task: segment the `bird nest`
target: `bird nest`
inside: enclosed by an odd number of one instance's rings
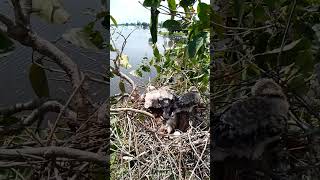
[[[209,109],[199,110],[190,117],[190,128],[185,132],[176,131],[172,134],[165,134],[160,132],[159,129],[163,123],[160,118],[152,118],[136,111],[121,111],[111,115],[111,175],[112,179],[209,179],[209,159],[210,155],[209,144]],[[137,109],[143,109],[143,105],[136,102],[126,105]]]

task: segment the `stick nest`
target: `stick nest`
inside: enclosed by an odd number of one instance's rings
[[[209,179],[209,157],[210,159],[209,151],[209,108],[196,110],[190,118],[190,126],[186,133],[177,131],[173,134],[163,134],[158,131],[160,127],[163,123],[160,118],[153,118],[149,117],[144,114],[131,111],[118,112],[115,114],[111,114],[111,175],[112,179]],[[136,109],[143,109],[143,104],[136,101],[131,103],[127,101],[122,104],[118,102],[117,106],[122,106],[132,107]]]

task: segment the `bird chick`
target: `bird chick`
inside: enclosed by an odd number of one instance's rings
[[[275,162],[280,160],[274,152],[274,148],[280,146],[280,141],[281,137],[286,130],[286,124],[289,107],[286,97],[279,85],[271,79],[259,79],[252,88],[252,97],[233,103],[218,119],[218,123],[212,128],[212,150],[211,161],[213,165],[215,179],[248,179],[246,176],[254,177],[254,179],[260,179],[256,173],[258,171],[267,173],[264,174],[271,174],[276,165]],[[242,166],[244,162],[247,166]]]
[[[281,98],[286,99],[285,93],[284,95],[282,88],[273,80],[271,79],[263,78],[265,79],[260,79],[252,88],[251,92],[253,96],[262,96],[273,97],[277,97]]]
[[[196,106],[200,103],[201,97],[199,92],[196,87],[193,86],[189,88],[188,92],[178,97],[173,107],[173,110],[170,109],[169,117],[168,114],[166,117],[168,117],[166,123],[166,129],[169,134],[175,129],[177,128],[183,131],[187,129],[187,127],[189,124],[189,117],[195,106]]]
[[[289,107],[286,97],[280,86],[271,79],[260,79],[252,88],[252,97],[233,103],[230,108],[223,113],[218,124],[213,133],[213,140],[215,145],[213,156],[214,160],[222,160],[229,156],[233,156],[251,158],[258,158],[263,153],[265,146],[271,143],[270,141],[273,137],[277,137],[284,131]]]

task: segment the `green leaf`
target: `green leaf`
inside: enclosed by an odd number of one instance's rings
[[[313,72],[314,66],[315,62],[314,64],[312,53],[311,50],[307,50],[303,51],[299,51],[297,55],[293,58],[295,58],[295,63],[299,68],[304,75],[305,73],[305,75]]]
[[[171,32],[173,31],[177,31],[182,29],[181,26],[180,22],[179,22],[175,20],[167,20],[163,23],[163,27],[169,29],[167,30]]]
[[[253,10],[254,19],[258,22],[262,22],[266,20],[265,11],[263,7],[263,6],[260,5],[255,8]]]
[[[153,45],[153,54],[156,59],[156,62],[160,62],[161,60],[161,55],[156,45]]]
[[[176,4],[175,0],[167,0],[168,4],[168,6],[171,12],[174,11],[176,11]]]
[[[85,26],[83,27],[83,31],[88,34],[92,33],[95,25],[95,22],[91,22],[89,23]]]
[[[143,2],[143,6],[147,7],[158,8],[160,6],[161,0],[146,0]]]
[[[198,15],[199,19],[204,22],[205,21],[210,21],[210,18],[207,17],[211,17],[211,16],[213,12],[212,8],[209,4],[203,3],[199,3],[197,7]]]
[[[158,28],[158,16],[160,12],[155,8],[151,8],[151,18],[150,31],[152,39],[152,43],[154,44],[157,42],[158,30],[157,32]]]
[[[189,6],[191,6],[197,1],[195,0],[181,0],[179,4],[180,4],[181,7],[185,8]]]
[[[110,14],[110,18],[116,27],[118,27],[118,25],[116,19],[112,16]]]
[[[63,24],[67,22],[70,17],[70,16],[66,10],[64,8],[60,0],[44,0],[46,1],[40,0],[32,0],[32,8],[36,15],[40,16],[43,19],[50,23],[52,23]]]
[[[149,66],[145,65],[141,65],[141,67],[142,71],[147,72],[151,72],[151,70]]]
[[[292,49],[298,44],[299,44],[302,39],[303,38],[299,39],[290,43],[290,44],[285,45],[283,48],[283,52],[288,51]],[[261,54],[263,55],[272,54],[276,54],[280,52],[281,50],[281,48],[278,48],[274,49],[270,51],[268,51],[264,53]]]
[[[94,45],[100,49],[104,48],[103,47],[104,39],[100,31],[95,31],[91,33],[90,36],[90,40]]]
[[[149,62],[149,64],[151,67],[154,63],[154,59],[152,57]]]
[[[162,69],[159,65],[154,65],[154,67],[155,67],[158,74],[160,74]]]
[[[300,75],[297,75],[293,78],[291,79],[287,82],[288,86],[288,90],[293,91],[299,94],[305,94],[307,92],[308,88],[306,83],[305,82],[304,78],[302,74],[298,74]]]
[[[129,61],[128,55],[126,55],[122,54],[120,58],[119,56],[120,66],[121,66],[127,69],[132,67],[131,66],[131,64],[130,66]]]
[[[125,84],[123,80],[120,80],[119,84],[119,88],[122,94],[124,94],[126,92],[125,88]]]
[[[45,71],[44,69],[40,67],[36,64],[32,64],[29,71],[29,79],[31,83],[33,89],[35,93],[39,98],[42,97],[49,97],[49,90],[48,83]]]
[[[192,39],[191,40],[188,45],[188,54],[190,58],[191,58],[195,57],[200,48],[204,45],[205,40],[204,38],[206,37],[203,37],[207,34],[206,32],[202,32],[197,35]]]
[[[6,54],[7,55],[10,50],[11,52],[14,48],[14,44],[12,40],[6,35],[4,33],[0,32],[0,57],[4,54]]]
[[[107,48],[107,50],[109,50],[113,52],[116,52],[116,50],[113,46],[112,44],[107,44],[106,43],[105,48]]]
[[[142,77],[143,75],[142,71],[139,69],[138,69],[131,71],[130,74],[137,77]]]

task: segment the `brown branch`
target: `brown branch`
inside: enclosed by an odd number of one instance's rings
[[[29,27],[30,21],[30,14],[32,6],[30,0],[24,0],[23,3],[25,4],[21,4],[22,1],[20,0],[11,0],[12,3],[14,8],[15,19],[15,23],[18,25],[22,25],[26,27]],[[29,3],[26,2],[28,1]],[[31,8],[30,6],[31,4]]]
[[[82,74],[79,70],[78,66],[63,52],[51,43],[48,41],[34,34],[31,34],[30,37],[32,41],[31,47],[40,53],[52,59],[53,60],[65,71],[72,81],[73,87],[77,87],[80,83]]]
[[[9,126],[0,126],[0,134],[1,136],[10,134],[14,134],[18,133],[24,128],[33,124],[41,114],[48,112],[61,112],[61,110],[63,107],[59,102],[55,101],[50,101],[43,103],[40,107],[32,111],[30,115],[27,118],[23,119],[17,123]],[[75,113],[69,110],[67,110],[64,114],[72,119],[75,119]]]
[[[297,1],[295,0],[293,2],[292,9],[291,9],[288,21],[286,25],[285,33],[284,33],[281,44],[280,51],[277,58],[277,65],[280,71],[280,60],[283,50],[285,42],[285,39],[288,32],[292,17],[294,11],[296,7]]]
[[[154,115],[151,114],[151,113],[141,110],[130,108],[114,108],[116,109],[110,108],[110,111],[120,112],[123,111],[130,111],[140,113],[148,116],[152,118],[155,118]]]
[[[35,156],[40,156],[44,158],[64,158],[75,159],[81,161],[83,161],[94,162],[105,166],[108,161],[108,157],[102,156],[96,153],[65,147],[50,146],[48,147],[29,148],[15,149],[0,149],[0,159],[4,160],[2,159],[8,160],[12,159],[20,161],[26,156],[29,158],[35,158]]]
[[[6,16],[2,14],[0,14],[0,22],[1,22],[8,27],[10,27],[14,26],[14,22],[9,18]]]
[[[106,81],[100,79],[94,78],[90,76],[87,75],[88,80],[98,83],[106,85],[110,85],[110,83]]]
[[[113,73],[121,78],[125,80],[130,84],[131,84],[133,90],[137,89],[136,88],[136,86],[133,80],[128,76],[115,68],[111,66],[109,67],[111,68]]]
[[[18,23],[14,24],[14,22],[4,15],[0,14],[0,21],[7,26],[7,32],[9,37],[17,41],[26,46],[32,47],[36,51],[37,51],[41,54],[46,56],[50,58],[61,68],[65,71],[69,78],[71,82],[74,89],[78,87],[83,76],[84,76],[77,65],[73,62],[71,58],[50,42],[42,38],[31,31],[25,24],[26,20],[23,20],[23,23]],[[85,109],[86,105],[87,105],[86,101],[87,91],[85,88],[81,88],[76,96],[75,100],[76,102],[77,108],[81,109]],[[16,23],[18,18],[22,19],[23,14],[20,11],[19,14],[17,10],[22,11],[20,5],[19,1],[15,0],[11,0],[15,8]],[[25,0],[26,4],[29,1]]]
[[[115,67],[110,66],[111,69],[114,74],[127,81],[132,86],[132,90],[131,94],[136,91],[136,86],[133,80],[128,76],[120,71],[120,58],[121,58],[125,47],[128,39],[131,35],[137,28],[133,30],[126,36],[126,37],[120,33],[118,31],[119,36],[121,36],[124,40],[120,51],[117,50],[117,57],[113,60],[114,66]],[[115,42],[111,39],[114,45],[115,48],[116,46]]]
[[[84,76],[79,85],[73,92],[70,96],[69,98],[63,107],[62,107],[60,112],[52,128],[51,129],[50,135],[48,136],[48,140],[47,145],[49,145],[51,143],[53,135],[55,132],[57,125],[61,118],[63,114],[66,110],[68,106],[73,98],[81,88],[83,81],[84,83],[85,77],[86,76]]]
[[[20,112],[28,110],[32,110],[38,107],[48,100],[45,98],[42,99],[38,99],[32,100],[28,102],[24,103],[19,103],[8,107],[2,108],[0,108],[0,115],[9,116],[14,114]]]

